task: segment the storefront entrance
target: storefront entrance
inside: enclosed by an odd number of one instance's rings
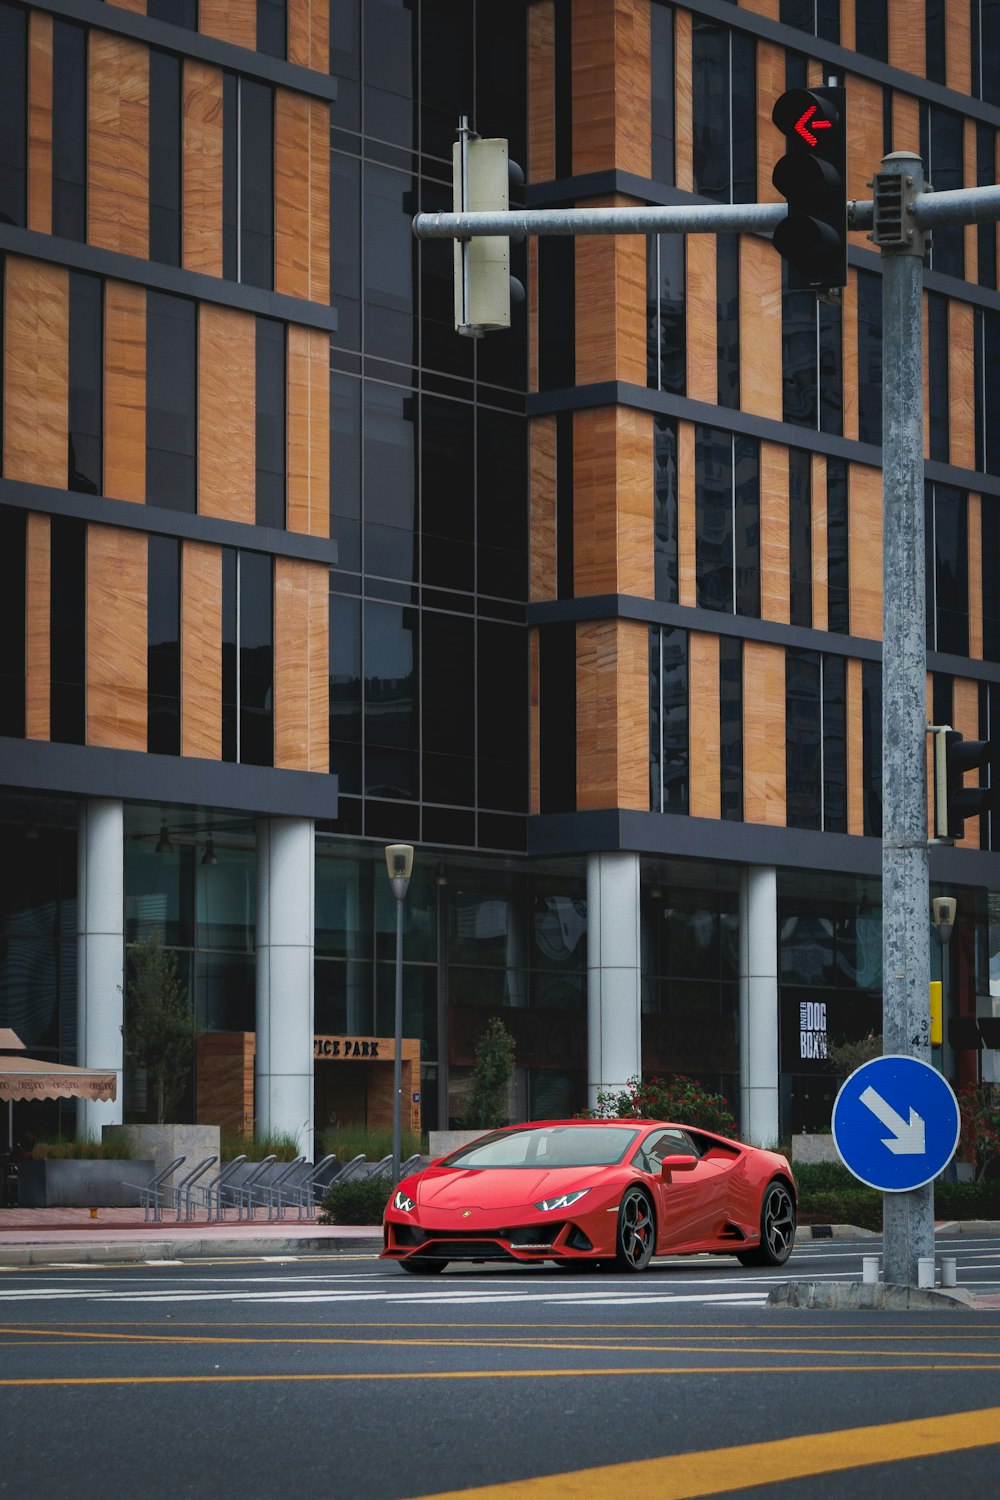
[[[345,1127],[383,1129],[392,1127],[395,1043],[393,1038],[338,1036],[317,1036],[314,1040],[314,1080],[315,1126],[318,1133]],[[420,1072],[420,1039],[403,1038],[401,1054],[401,1128],[419,1134],[421,1127]]]

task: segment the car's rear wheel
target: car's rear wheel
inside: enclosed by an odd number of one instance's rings
[[[434,1259],[422,1257],[418,1258],[411,1257],[398,1262],[401,1268],[413,1274],[420,1274],[429,1275],[439,1273],[443,1271],[448,1262],[442,1259]]]
[[[788,1260],[794,1246],[796,1227],[796,1211],[793,1196],[788,1186],[780,1180],[773,1180],[768,1186],[764,1195],[761,1212],[761,1237],[759,1246],[747,1251],[739,1252],[737,1258],[744,1266],[781,1266]]]
[[[643,1271],[648,1265],[655,1247],[655,1228],[651,1203],[645,1193],[637,1188],[629,1188],[623,1197],[618,1214],[615,1263],[617,1269],[630,1272]]]

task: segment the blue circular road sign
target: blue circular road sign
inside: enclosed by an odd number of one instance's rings
[[[844,1082],[835,1101],[832,1120],[833,1135],[838,1155],[851,1173],[867,1185],[886,1192],[910,1191],[932,1181],[951,1160],[958,1142],[961,1122],[958,1102],[947,1080],[927,1062],[906,1055],[890,1055],[872,1060],[859,1068]]]

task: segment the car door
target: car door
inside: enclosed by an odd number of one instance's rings
[[[691,1134],[673,1127],[649,1136],[639,1147],[633,1160],[635,1165],[647,1173],[657,1206],[658,1250],[663,1253],[676,1246],[705,1239],[714,1233],[716,1225],[724,1215],[728,1192],[728,1163],[709,1154],[703,1155]],[[671,1182],[663,1182],[659,1168],[664,1156],[681,1155],[693,1157],[696,1165],[690,1171],[674,1173]]]

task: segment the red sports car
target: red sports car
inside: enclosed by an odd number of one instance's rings
[[[552,1259],[558,1266],[583,1268],[603,1264],[628,1272],[644,1270],[654,1254],[732,1253],[745,1265],[779,1266],[792,1254],[796,1224],[796,1187],[785,1157],[682,1125],[642,1120],[568,1120],[513,1126],[487,1134],[400,1182],[384,1212],[384,1255],[412,1273],[439,1273],[449,1261],[512,1260],[530,1264]]]

